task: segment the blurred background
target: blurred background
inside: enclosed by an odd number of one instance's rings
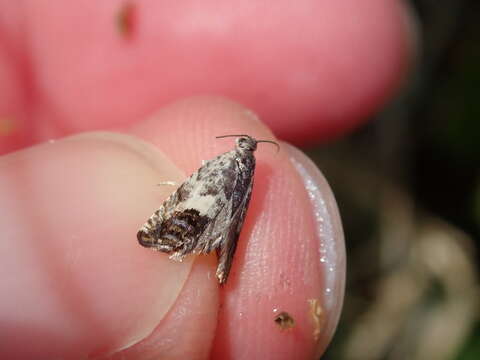
[[[336,194],[345,228],[348,263],[346,299],[340,325],[333,342],[323,359],[444,359],[467,360],[480,359],[480,337],[478,272],[480,228],[480,56],[480,2],[476,0],[411,0],[411,5],[416,11],[421,32],[418,47],[418,62],[406,81],[402,92],[366,126],[339,142],[308,151],[310,155],[322,170]]]

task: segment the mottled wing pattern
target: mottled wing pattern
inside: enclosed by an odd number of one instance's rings
[[[170,254],[171,259],[180,260],[189,253],[207,253],[216,249],[219,256],[219,265],[217,269],[217,276],[221,283],[225,282],[227,277],[239,233],[243,222],[251,191],[255,160],[253,156],[239,160],[233,150],[207,162],[178,188],[149,219],[140,230],[137,235],[140,244]]]
[[[218,264],[216,274],[218,280],[221,284],[226,282],[229,274],[237,244],[241,229],[243,225],[251,194],[253,182],[253,177],[252,177],[245,194],[242,203],[235,211],[230,221],[231,221],[230,226],[225,229],[223,238],[224,240],[219,248],[217,248]]]

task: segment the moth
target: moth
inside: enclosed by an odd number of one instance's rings
[[[180,261],[188,254],[209,253],[215,249],[218,259],[216,274],[219,283],[223,284],[227,281],[240,232],[245,218],[251,195],[255,165],[254,153],[257,148],[257,144],[262,142],[275,144],[279,148],[277,142],[266,140],[257,140],[247,135],[224,135],[216,138],[237,137],[234,149],[206,162],[179,187],[154,213],[140,229],[137,234],[137,239],[142,246],[169,254],[171,259]]]

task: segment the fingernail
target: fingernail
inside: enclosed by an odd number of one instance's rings
[[[319,306],[311,310],[323,313],[323,319],[313,319],[321,323],[316,324],[321,332],[317,337],[322,338],[318,345],[319,352],[323,352],[334,333],[341,313],[343,303],[346,269],[346,258],[343,231],[340,216],[334,196],[325,178],[315,164],[298,149],[288,144],[281,144],[288,154],[291,162],[303,181],[307,193],[310,200],[312,212],[316,226],[319,250],[319,258],[320,268],[323,273],[325,287],[319,304],[311,303],[312,307]]]

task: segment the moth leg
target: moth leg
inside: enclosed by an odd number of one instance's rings
[[[182,262],[186,255],[180,252],[173,252],[169,257],[169,259],[179,262]]]
[[[172,181],[163,181],[159,183],[158,182],[157,186],[166,185],[172,186],[176,186],[177,184],[176,182]]]

